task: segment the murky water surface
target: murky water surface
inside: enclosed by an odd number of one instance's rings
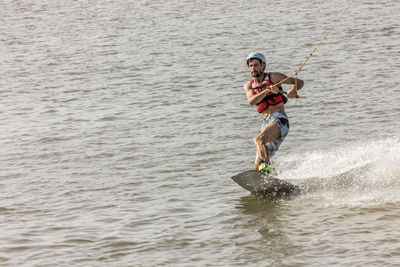
[[[400,163],[400,79],[398,73],[400,69],[400,3],[396,1],[357,1],[298,75],[307,83],[300,92],[301,98],[289,102],[285,107],[290,119],[290,133],[273,160],[280,178],[309,187],[309,193],[293,200],[273,202],[254,197],[234,183],[229,177],[251,168],[255,150],[251,142],[262,124],[255,108],[247,104],[242,85],[250,79],[245,62],[248,53],[258,50],[267,56],[269,70],[292,75],[349,1],[305,1],[166,1],[162,3],[143,1],[115,1],[6,1],[0,4],[0,266],[372,266],[393,266],[400,263]]]

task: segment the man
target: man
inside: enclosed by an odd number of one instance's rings
[[[264,72],[266,67],[266,59],[261,53],[251,53],[247,58],[247,63],[249,71],[253,79],[244,85],[244,90],[246,94],[249,105],[257,105],[257,111],[263,115],[262,131],[254,138],[254,143],[257,149],[256,158],[254,164],[254,168],[264,173],[272,175],[274,171],[269,164],[269,159],[273,156],[288,133],[289,127],[289,121],[284,109],[284,105],[287,101],[286,97],[291,98],[297,97],[297,91],[303,87],[304,83],[301,79],[290,78],[282,83],[295,85],[286,93],[283,91],[281,86],[272,86],[288,77],[282,73],[274,72],[268,73]]]

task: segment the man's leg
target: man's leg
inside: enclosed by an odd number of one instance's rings
[[[257,153],[254,165],[254,166],[257,171],[260,163],[261,162],[269,162],[270,152],[266,147],[265,144],[271,142],[275,141],[277,139],[281,136],[281,133],[280,129],[274,122],[270,122],[257,136],[254,140],[254,143],[257,149]]]

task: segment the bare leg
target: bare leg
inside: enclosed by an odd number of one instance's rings
[[[259,169],[259,165],[263,162],[262,161],[258,156],[258,152],[257,151],[255,160],[254,165],[254,169],[257,170]]]
[[[254,143],[257,149],[257,153],[254,165],[255,169],[258,170],[258,167],[260,163],[260,161],[267,162],[269,161],[270,153],[268,150],[265,146],[266,143],[274,141],[280,137],[280,131],[279,127],[272,122],[270,122],[257,136],[254,140]]]

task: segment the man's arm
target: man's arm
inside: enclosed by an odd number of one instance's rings
[[[283,82],[283,84],[293,84],[294,86],[290,89],[287,92],[287,96],[288,98],[292,98],[297,97],[297,91],[298,90],[300,90],[304,85],[304,81],[300,79],[297,79],[297,89],[296,91],[296,79],[292,77]],[[287,76],[281,73],[275,72],[277,73],[271,73],[270,77],[272,82],[275,83],[277,83],[287,78]]]
[[[267,89],[258,94],[255,94],[252,89],[251,86],[251,82],[247,82],[244,86],[244,91],[245,91],[248,102],[251,105],[255,105],[262,101],[268,93],[272,93],[271,92],[275,94],[278,93],[279,89],[276,87],[275,86],[271,89]]]

